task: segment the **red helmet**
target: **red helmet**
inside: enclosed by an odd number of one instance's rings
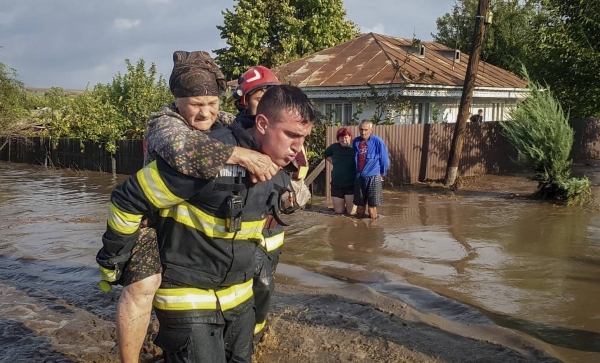
[[[237,105],[245,107],[246,105],[246,96],[251,93],[259,89],[264,88],[269,86],[280,85],[281,83],[269,68],[262,66],[253,66],[238,78],[238,85],[233,93],[233,97],[237,100]]]

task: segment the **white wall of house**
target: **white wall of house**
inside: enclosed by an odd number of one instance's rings
[[[389,118],[393,119],[395,124],[411,124],[441,122],[451,123],[456,122],[460,102],[460,98],[407,98],[411,104],[407,109],[400,112],[396,111],[390,111],[383,115],[383,119]],[[371,119],[377,111],[373,103],[363,103],[362,113],[356,114],[358,110],[358,102],[347,99],[313,99],[313,103],[323,115],[330,116],[332,121],[337,121],[347,125],[354,117],[358,120]],[[473,98],[470,114],[476,114],[480,108],[484,110],[484,121],[504,121],[508,120],[510,110],[518,104],[516,99]]]

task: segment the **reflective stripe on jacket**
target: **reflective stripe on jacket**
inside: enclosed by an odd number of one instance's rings
[[[222,311],[233,309],[248,300],[253,295],[252,288],[252,280],[219,290],[190,288],[159,288],[156,293],[153,302],[153,306],[158,309],[176,311],[203,310],[217,310],[219,306]]]

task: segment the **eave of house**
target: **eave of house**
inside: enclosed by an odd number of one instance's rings
[[[366,86],[320,87],[300,86],[303,90],[310,98],[317,99],[367,98],[372,97],[373,90],[382,95],[389,93],[393,95],[404,97],[435,98],[461,98],[464,86],[423,85],[408,85],[386,85]],[[473,94],[474,98],[514,99],[516,100],[523,99],[528,95],[529,91],[525,88],[506,88],[484,87],[475,87]]]

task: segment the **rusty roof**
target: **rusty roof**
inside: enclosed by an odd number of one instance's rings
[[[465,54],[460,54],[460,61],[454,61],[455,50],[435,42],[421,42],[425,49],[424,57],[419,55],[420,47],[413,47],[413,39],[405,39],[372,33],[368,33],[342,44],[321,51],[273,69],[280,80],[302,87],[345,87],[371,85],[382,85],[390,83],[439,86],[463,86],[469,57]],[[482,61],[479,65],[476,87],[509,88],[524,88],[527,82],[510,72]]]

